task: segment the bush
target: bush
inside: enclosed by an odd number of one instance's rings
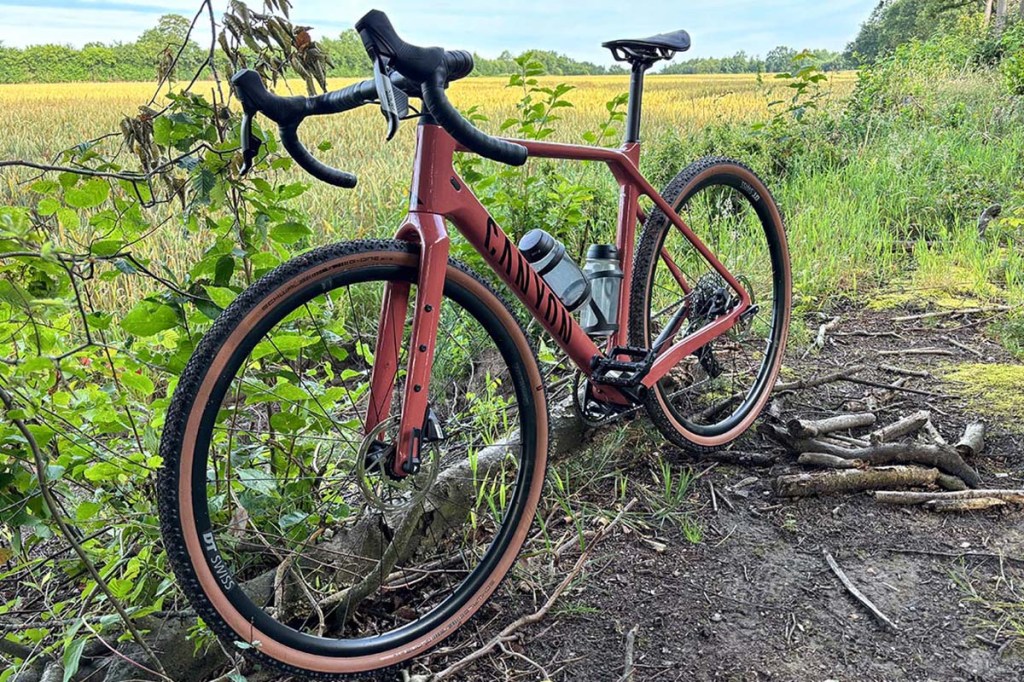
[[[1012,95],[1024,95],[1024,21],[1017,21],[1006,29],[996,42],[999,67],[1007,91]]]

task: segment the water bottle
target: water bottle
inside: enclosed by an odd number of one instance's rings
[[[520,240],[519,249],[530,264],[552,289],[570,312],[575,311],[586,303],[590,296],[590,283],[577,264],[567,255],[565,247],[544,230],[534,229],[529,232]]]
[[[621,268],[618,249],[614,245],[594,244],[589,247],[586,261],[583,271],[591,286],[591,298],[589,304],[581,313],[581,326],[589,336],[606,336],[618,331],[619,295],[624,274]]]

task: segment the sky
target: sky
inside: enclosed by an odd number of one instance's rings
[[[608,54],[599,44],[610,39],[639,37],[684,28],[690,33],[693,47],[687,56],[701,57],[730,55],[740,50],[764,56],[775,45],[843,50],[878,0],[603,0],[564,2],[553,0],[376,0],[370,3],[352,0],[293,0],[292,20],[314,27],[313,36],[334,36],[350,26],[372,7],[386,12],[404,39],[416,44],[439,45],[449,49],[468,49],[492,58],[506,48],[516,53],[526,49],[548,49],[602,64],[612,63]],[[0,42],[9,46],[46,43],[80,45],[89,42],[132,41],[166,12],[193,15],[199,4],[197,0],[0,0]],[[228,0],[213,0],[219,16]],[[252,0],[250,7],[258,10],[262,0]]]

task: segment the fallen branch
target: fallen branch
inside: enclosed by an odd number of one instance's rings
[[[949,512],[981,510],[999,506],[1003,506],[1007,503],[1001,499],[990,497],[955,500],[935,500],[924,503],[924,507],[930,510],[940,512]]]
[[[961,309],[931,312],[912,315],[901,316],[893,318],[893,322],[903,322],[943,317],[985,313],[994,312],[1005,312],[1013,309],[1012,307],[1004,305],[996,305],[992,306],[965,308]]]
[[[948,491],[963,491],[968,489],[968,487],[960,478],[947,474],[941,473],[936,477],[936,482],[939,486]]]
[[[984,354],[976,349],[958,341],[954,338],[950,336],[943,337],[948,343],[974,355],[980,359],[984,359]]]
[[[824,437],[828,440],[834,441],[838,444],[845,446],[867,447],[871,444],[866,440],[859,438],[848,436],[844,434],[836,434],[834,433]]]
[[[720,450],[707,453],[703,453],[699,456],[701,460],[710,460],[727,464],[732,464],[741,466],[758,467],[769,467],[774,465],[778,460],[778,456],[772,454],[725,450]]]
[[[791,382],[783,383],[777,383],[773,391],[775,392],[799,390],[818,387],[825,384],[832,383],[857,374],[866,368],[862,365],[854,365],[845,369],[825,375],[808,379],[803,379]]]
[[[922,378],[931,378],[932,375],[929,372],[921,370],[916,370],[885,364],[880,364],[878,369],[901,375]]]
[[[872,615],[893,632],[898,632],[897,626],[868,599],[852,582],[841,569],[832,555],[825,549],[824,556],[830,568],[850,594],[854,597],[872,613]]]
[[[909,348],[907,349],[885,350],[876,351],[878,355],[886,356],[891,355],[929,355],[952,356],[956,354],[946,349],[934,348]]]
[[[809,466],[817,466],[835,469],[854,469],[863,467],[864,463],[859,460],[852,460],[828,454],[811,452],[801,454],[798,459],[798,464]]]
[[[840,317],[835,317],[829,321],[821,325],[820,326],[817,335],[813,344],[813,346],[820,349],[825,347],[827,332],[836,327],[840,321]]]
[[[819,420],[810,420],[792,419],[787,424],[788,429],[796,438],[812,438],[822,434],[838,431],[845,431],[874,424],[876,417],[871,413],[865,412],[863,413],[846,414]]]
[[[941,446],[945,446],[949,444],[930,420],[923,425],[922,429],[931,441],[935,444]]]
[[[878,429],[869,435],[869,440],[872,444],[877,445],[882,443],[894,441],[902,437],[916,432],[922,428],[930,419],[930,412],[925,410],[921,410],[892,423]]]
[[[919,505],[938,500],[984,499],[989,498],[1001,500],[1005,502],[1024,505],[1024,490],[980,489],[971,489],[971,490],[929,493],[925,492],[890,491],[880,491],[875,494],[876,499],[881,502],[903,505]]]
[[[872,490],[893,489],[934,485],[939,472],[935,469],[903,466],[893,466],[868,469],[849,469],[818,473],[805,473],[781,476],[775,480],[775,493],[781,497],[805,497]]]
[[[883,550],[895,553],[926,555],[947,558],[953,558],[960,559],[966,557],[989,559],[1000,561],[1007,561],[1019,563],[1024,563],[1024,557],[1018,557],[998,553],[974,551],[954,552],[946,552],[935,550],[928,550],[891,547],[888,547]]]
[[[578,559],[574,566],[537,612],[521,617],[502,629],[499,633],[480,648],[452,664],[434,676],[431,682],[439,682],[452,676],[474,662],[487,655],[506,641],[520,628],[537,622],[543,619],[560,596],[579,575],[594,549],[619,523],[623,517],[638,501],[634,498],[622,509],[610,523],[600,530]]]
[[[963,457],[972,457],[980,454],[984,447],[985,425],[983,422],[974,422],[967,425],[959,442],[954,446],[957,452]]]
[[[771,425],[765,425],[761,430],[798,453],[812,452],[828,454],[852,460],[860,460],[869,465],[900,464],[921,464],[937,468],[942,472],[956,476],[970,487],[977,487],[981,482],[980,476],[974,469],[967,465],[956,450],[950,447],[920,443],[886,443],[864,448],[849,448],[840,446],[818,439],[803,439],[795,438],[785,430]]]
[[[625,651],[624,672],[622,678],[623,682],[634,682],[635,665],[634,658],[635,642],[639,624],[635,625],[627,632],[625,640]]]
[[[934,398],[949,399],[957,398],[958,396],[937,393],[921,389],[916,389],[900,385],[895,383],[890,384],[851,377],[841,379],[844,381],[866,386],[885,389],[893,391],[901,391]]]

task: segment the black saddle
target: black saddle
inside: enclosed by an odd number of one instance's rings
[[[663,59],[671,59],[676,53],[687,51],[690,47],[691,43],[689,34],[684,29],[672,32],[659,34],[641,39],[623,39],[604,42],[602,46],[611,50],[616,61],[627,62],[638,62],[650,64]]]

